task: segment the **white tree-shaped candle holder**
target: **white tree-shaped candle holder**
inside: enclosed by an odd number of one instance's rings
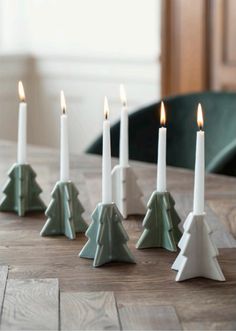
[[[172,269],[177,270],[176,281],[181,281],[192,278],[199,277],[203,277],[215,280],[221,281],[225,281],[225,278],[218,263],[217,259],[218,251],[212,240],[211,236],[212,232],[207,223],[205,219],[204,215],[195,215],[191,212],[188,216],[184,224],[184,232],[182,237],[178,245],[181,250],[174,263],[172,266]]]
[[[146,210],[142,201],[142,192],[139,187],[137,181],[137,177],[129,164],[129,120],[127,102],[126,94],[124,86],[121,83],[120,88],[120,96],[122,104],[120,124],[120,133],[119,156],[119,164],[114,167],[112,171],[112,197],[123,217],[125,219],[130,215],[144,215]]]
[[[137,182],[137,177],[134,172],[132,168],[128,165],[129,166],[116,165],[112,171],[112,195],[113,199],[120,211],[125,220],[129,215],[141,215],[145,214],[145,207],[142,200],[143,195],[141,190]]]
[[[194,194],[193,211],[188,216],[184,224],[184,233],[180,240],[178,245],[181,250],[174,263],[172,269],[177,270],[176,281],[182,281],[190,278],[203,277],[224,282],[225,279],[217,260],[218,251],[211,238],[212,231],[210,229],[205,219],[204,206],[204,195],[205,185],[204,181],[205,171],[205,153],[204,149],[205,143],[205,134],[203,130],[203,117],[201,105],[199,103],[197,115],[199,130],[197,136],[195,166]]]

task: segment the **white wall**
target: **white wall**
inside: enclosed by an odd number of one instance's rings
[[[104,95],[108,95],[111,108],[111,118],[113,122],[119,118],[120,105],[119,98],[119,85],[122,81],[126,86],[128,99],[131,110],[153,101],[160,96],[160,68],[157,59],[160,52],[160,28],[159,24],[160,12],[160,0],[101,0],[97,1],[93,0],[0,0],[1,9],[0,38],[0,49],[2,55],[0,59],[0,87],[5,86],[0,94],[0,102],[5,105],[1,110],[1,115],[12,125],[7,128],[0,122],[0,137],[15,139],[17,108],[16,84],[19,79],[24,80],[29,103],[29,142],[57,147],[59,143],[59,116],[60,112],[59,91],[64,89],[67,100],[70,119],[70,132],[71,152],[81,152],[101,131],[103,108],[102,104]],[[19,53],[26,54],[18,57]]]
[[[16,52],[29,51],[36,54],[51,54],[60,53],[72,55],[76,54],[89,55],[100,55],[139,58],[154,59],[159,51],[159,22],[160,0],[75,0],[1,0],[2,23],[2,49],[5,51]]]

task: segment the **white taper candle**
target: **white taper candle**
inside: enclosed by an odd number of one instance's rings
[[[197,133],[196,146],[195,170],[194,187],[193,213],[196,215],[202,215],[204,212],[204,201],[205,179],[205,134],[203,130],[202,131],[203,125],[203,118],[201,104],[198,104],[198,112],[197,110],[198,116],[198,125],[200,129]]]
[[[166,141],[167,129],[164,127],[160,127],[162,128],[159,128],[158,151],[157,178],[157,191],[160,192],[165,192],[166,190]],[[160,119],[161,125],[165,125],[166,119],[165,114],[165,110],[163,102],[161,104],[161,121]]]
[[[112,193],[111,172],[111,157],[110,136],[110,122],[108,118],[109,114],[109,109],[107,97],[105,97],[104,102],[104,112],[105,118],[103,124],[103,140],[102,161],[102,203],[107,204],[112,203]]]
[[[25,101],[25,95],[23,85],[21,81],[19,81],[18,86],[19,96],[21,101],[19,105],[18,124],[18,138],[17,159],[17,163],[20,164],[26,164],[27,162],[26,147],[27,149],[27,105]]]
[[[120,165],[125,167],[129,165],[129,153],[128,126],[128,117],[127,102],[125,90],[123,85],[121,83],[120,88],[120,96],[122,104],[121,114],[120,129],[120,146],[119,161]]]
[[[62,182],[66,182],[70,180],[69,175],[69,152],[68,131],[68,117],[66,113],[66,108],[65,97],[63,91],[61,91],[61,106],[62,112],[60,122],[60,181]]]

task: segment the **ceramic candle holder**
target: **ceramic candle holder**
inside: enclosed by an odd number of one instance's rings
[[[218,251],[211,238],[212,231],[210,229],[203,215],[195,215],[192,213],[190,213],[187,218],[184,224],[184,232],[182,237],[178,245],[181,250],[174,263],[171,268],[177,271],[176,281],[181,281],[192,278],[199,277],[203,277],[215,280],[221,281],[225,281],[225,278],[218,263],[217,259]]]
[[[107,204],[99,203],[96,208],[92,215],[92,222],[87,231],[86,235],[89,239],[81,251],[79,256],[83,258],[93,259],[93,266],[98,267],[110,262],[114,261],[131,263],[135,263],[135,260],[126,244],[129,239],[127,234],[122,224],[122,216],[119,211],[115,203]]]
[[[145,217],[143,221],[143,227],[145,228],[142,234],[137,243],[136,248],[141,249],[145,248],[160,247],[164,248],[171,251],[177,251],[177,244],[182,234],[179,229],[178,225],[181,221],[174,207],[175,203],[170,193],[168,192],[161,193],[154,191],[148,203],[148,210]]]
[[[84,211],[83,207],[78,199],[78,191],[73,183],[69,181],[70,182],[57,182],[51,194],[52,199],[45,213],[48,218],[40,234],[42,236],[64,235],[70,239],[75,239],[78,232],[85,232],[88,226],[84,220],[81,215]]]
[[[0,211],[7,212],[15,212],[20,216],[24,216],[28,212],[40,212],[45,210],[46,208],[43,202],[39,196],[42,191],[36,181],[36,174],[32,168],[29,164],[14,164],[10,169],[8,173],[9,179],[4,187],[3,192],[5,195],[0,203]]]
[[[112,193],[113,199],[121,213],[124,219],[126,219],[128,215],[145,215],[145,207],[142,200],[142,193],[137,183],[137,177],[131,167],[129,166],[124,167],[116,164],[112,171]]]

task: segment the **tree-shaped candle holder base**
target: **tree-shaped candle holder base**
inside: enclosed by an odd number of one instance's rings
[[[89,239],[81,251],[79,256],[83,258],[93,259],[93,266],[98,267],[104,264],[114,261],[120,262],[135,263],[134,258],[126,244],[129,238],[122,224],[122,216],[114,202],[110,204],[105,204],[99,203],[96,208],[92,215],[92,222],[87,231],[86,230],[86,235]]]
[[[166,192],[161,193],[156,191],[154,191],[148,203],[148,210],[145,217],[143,221],[143,227],[145,228],[142,234],[137,243],[136,248],[141,249],[146,248],[161,247],[171,251],[177,251],[177,244],[180,239],[182,234],[179,229],[178,225],[181,221],[174,207],[175,203],[170,193]]]
[[[75,186],[72,182],[57,182],[51,194],[52,199],[45,213],[48,218],[40,234],[42,236],[64,235],[70,239],[75,239],[78,232],[85,232],[88,226],[84,220],[81,215],[84,211],[83,207],[78,199],[78,191]]]
[[[40,212],[45,211],[46,207],[45,205],[39,196],[42,191],[36,181],[36,174],[32,168],[29,164],[13,164],[8,173],[9,179],[4,187],[3,192],[5,195],[0,203],[0,211],[7,212],[15,212],[20,216],[24,216],[28,212]]]
[[[178,271],[176,277],[175,281],[181,281],[192,278],[198,277],[202,277],[211,279],[219,281],[225,281],[225,278],[222,272],[219,264],[217,260],[218,251],[211,238],[212,231],[210,229],[203,215],[195,215],[192,213],[190,213],[187,218],[184,224],[184,232],[182,237],[178,245],[181,250],[174,263],[171,268]]]
[[[128,215],[145,215],[145,207],[142,200],[143,195],[141,190],[137,183],[137,177],[134,172],[132,168],[129,166],[124,167],[116,164],[112,171],[112,183],[113,193],[112,191],[114,202],[115,202],[123,217],[126,219]]]

